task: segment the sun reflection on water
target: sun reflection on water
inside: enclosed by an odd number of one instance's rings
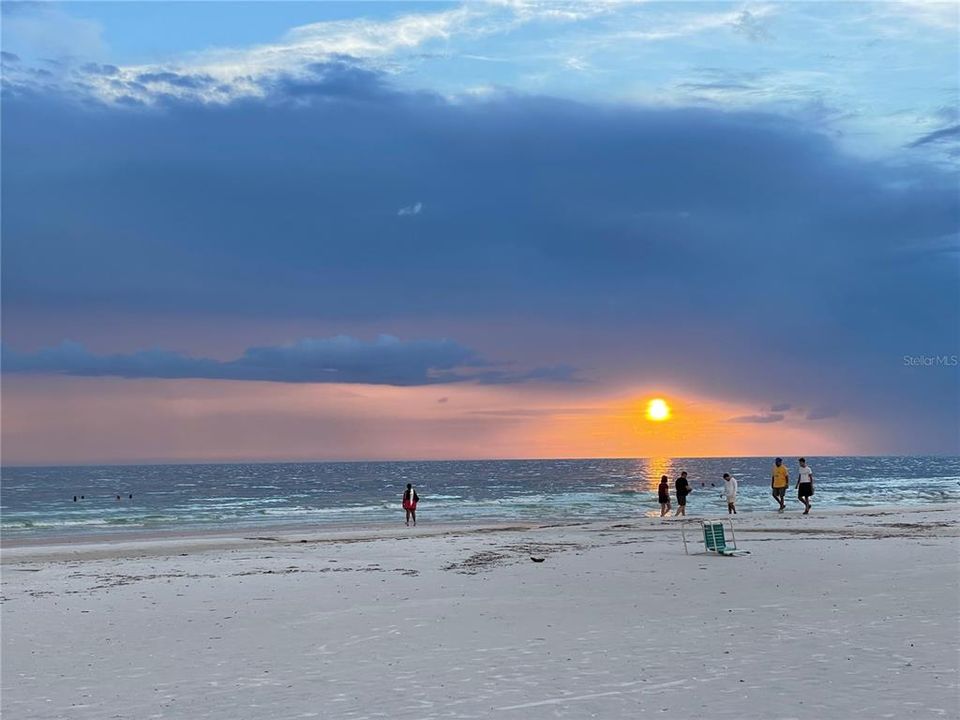
[[[646,469],[645,467],[647,485],[650,490],[656,492],[658,486],[662,475],[666,475],[672,480],[674,471],[675,463],[674,459],[669,457],[656,457],[645,459]]]

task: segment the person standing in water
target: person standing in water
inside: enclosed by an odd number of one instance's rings
[[[668,475],[662,475],[658,489],[658,498],[661,508],[661,517],[668,515],[671,509],[669,490]]]
[[[687,495],[692,491],[688,480],[686,471],[682,471],[680,477],[676,479],[675,484],[676,494],[678,506],[675,516],[685,516],[686,502]]]
[[[412,518],[415,527],[416,525],[416,508],[419,501],[419,498],[415,490],[413,489],[412,484],[408,483],[402,499],[402,506],[406,513],[406,525],[409,526]]]
[[[728,514],[737,514],[735,506],[738,485],[737,480],[728,473],[724,473],[723,476],[725,496],[726,498],[728,510]]]
[[[783,464],[782,458],[777,457],[772,472],[772,495],[779,503],[779,513],[785,512],[785,497],[786,491],[789,486],[789,471]]]
[[[802,514],[809,514],[811,508],[810,497],[814,494],[813,475],[812,470],[806,464],[805,457],[798,460],[799,468],[797,486],[799,500],[805,505],[805,509]]]

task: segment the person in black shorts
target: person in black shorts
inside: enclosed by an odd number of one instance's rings
[[[676,479],[675,484],[676,494],[678,506],[675,516],[685,516],[686,502],[686,497],[692,490],[688,480],[686,471],[682,471],[680,477]]]
[[[810,498],[814,493],[814,480],[812,471],[806,463],[805,458],[800,458],[798,461],[799,467],[797,484],[798,498],[805,506],[803,513],[804,515],[809,514],[811,507]]]
[[[662,475],[658,489],[658,498],[661,508],[661,517],[668,515],[671,509],[669,490],[668,475]]]

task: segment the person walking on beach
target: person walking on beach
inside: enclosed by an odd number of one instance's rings
[[[661,509],[661,517],[668,515],[671,509],[669,490],[668,475],[662,475],[658,489],[658,499]]]
[[[777,457],[772,472],[772,495],[779,503],[779,513],[785,512],[785,497],[787,489],[789,486],[789,471],[783,464],[782,458]]]
[[[813,475],[811,468],[806,465],[805,457],[798,460],[799,468],[797,486],[799,500],[805,505],[804,515],[809,514],[811,508],[810,497],[814,494]]]
[[[737,514],[735,506],[738,485],[737,480],[728,473],[724,473],[723,477],[725,494],[727,503],[728,514]]]
[[[680,477],[675,480],[675,487],[678,506],[675,516],[685,516],[686,502],[686,497],[692,490],[688,480],[686,471],[682,471]]]
[[[412,484],[408,483],[402,499],[402,506],[406,513],[406,525],[409,526],[412,518],[415,527],[416,525],[416,508],[419,501],[419,498],[415,490],[413,489]]]

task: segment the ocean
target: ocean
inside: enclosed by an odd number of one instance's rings
[[[6,537],[72,536],[146,530],[249,528],[271,525],[306,525],[323,526],[398,523],[404,518],[399,499],[407,482],[413,483],[421,499],[417,515],[420,522],[599,519],[660,514],[655,491],[661,474],[669,475],[672,495],[674,478],[687,469],[693,490],[688,500],[689,516],[723,513],[722,474],[729,471],[741,483],[737,506],[739,512],[772,512],[776,506],[769,489],[772,458],[665,458],[631,459],[215,464],[189,464],[55,467],[3,467],[0,479],[0,527]],[[816,479],[815,509],[936,504],[960,501],[960,457],[807,457]],[[795,492],[796,458],[785,458],[792,475],[788,510],[800,509]]]

